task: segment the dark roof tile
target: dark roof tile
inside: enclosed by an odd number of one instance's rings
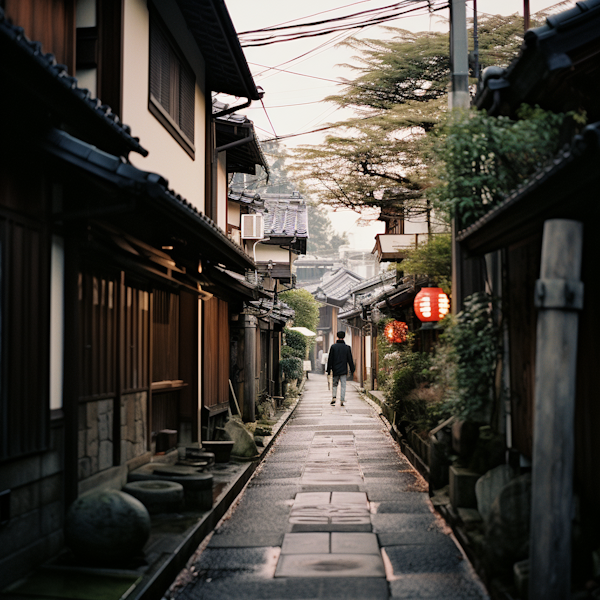
[[[139,144],[139,138],[132,137],[130,128],[120,122],[119,118],[113,113],[108,105],[103,105],[100,100],[91,98],[89,90],[78,87],[76,78],[69,75],[67,65],[57,64],[53,54],[43,52],[41,43],[37,41],[31,41],[25,36],[23,28],[14,25],[6,18],[4,10],[0,7],[0,47],[20,52],[22,56],[29,56],[30,63],[26,61],[34,69],[40,69],[47,74],[56,82],[67,88],[78,101],[83,101],[88,108],[93,110],[92,115],[103,122],[105,126],[120,138],[120,143],[131,151],[135,151],[145,156],[149,153]],[[12,69],[19,69],[14,60],[6,61],[3,66]]]

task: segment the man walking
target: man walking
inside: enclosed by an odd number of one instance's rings
[[[332,345],[329,351],[327,363],[327,376],[333,371],[332,398],[331,405],[336,405],[336,395],[338,383],[340,384],[340,396],[341,406],[344,406],[347,374],[349,366],[352,378],[355,370],[351,349],[344,341],[345,335],[344,330],[337,332],[337,339],[336,343]]]

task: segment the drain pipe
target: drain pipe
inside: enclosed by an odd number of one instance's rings
[[[583,308],[583,284],[580,280],[583,224],[574,220],[555,219],[544,222],[540,276],[535,287],[535,304],[538,309],[535,374],[535,395],[530,548],[530,569],[529,600],[563,600],[571,596],[571,535],[573,510],[574,425],[579,311]]]

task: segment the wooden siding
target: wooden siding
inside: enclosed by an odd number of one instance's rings
[[[203,303],[204,312],[203,317],[203,404],[207,408],[229,402],[229,373],[230,345],[228,307],[228,303],[215,297]]]
[[[125,296],[123,332],[124,340],[124,372],[122,378],[122,393],[147,388],[149,384],[149,295],[148,291],[125,285],[124,292]]]
[[[364,381],[364,373],[361,378],[361,374],[363,370],[362,350],[364,339],[359,330],[353,328],[352,333],[352,347],[351,345],[353,359],[355,364],[355,370],[353,380],[357,382]]]
[[[179,380],[179,297],[172,293],[161,290],[153,290],[153,326],[152,333],[153,339],[152,374],[153,382]]]
[[[0,459],[14,457],[45,449],[48,441],[49,413],[49,393],[48,386],[49,372],[48,355],[49,333],[49,261],[50,249],[48,237],[43,227],[38,223],[0,215],[0,331],[1,335],[0,356]]]
[[[575,425],[575,489],[581,496],[588,510],[594,515],[600,503],[600,479],[597,474],[600,463],[600,436],[598,432],[600,425],[600,403],[598,391],[597,370],[600,363],[600,348],[598,337],[600,330],[600,312],[597,305],[600,294],[600,269],[597,259],[597,243],[593,230],[596,220],[591,218],[584,226],[584,246],[582,270],[582,279],[584,283],[584,307],[579,320],[579,334],[577,368]]]
[[[147,389],[149,385],[149,310],[149,292],[126,284],[121,284],[120,277],[86,270],[79,274],[79,300],[80,370],[79,399],[114,397],[121,393]]]
[[[15,24],[24,28],[26,36],[31,40],[40,41],[44,52],[50,52],[55,55],[57,63],[66,65],[70,74],[75,74],[75,0],[4,0],[5,13]]]
[[[116,277],[105,277],[89,273],[79,273],[79,284],[80,319],[80,379],[79,394],[81,398],[103,395],[115,396],[117,391],[116,362],[118,331],[118,296],[119,284]]]
[[[533,401],[535,385],[535,364],[537,312],[533,304],[535,282],[539,278],[541,254],[541,234],[509,247],[506,252],[507,262],[507,280],[506,309],[508,314],[510,366],[510,388],[512,419],[512,430],[513,446],[526,456],[531,459],[533,435]]]

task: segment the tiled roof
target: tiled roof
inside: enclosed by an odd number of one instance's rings
[[[224,264],[231,261],[246,267],[255,267],[252,259],[242,248],[230,240],[223,230],[184,198],[168,187],[168,181],[158,174],[141,170],[125,162],[120,158],[106,153],[59,130],[52,130],[43,146],[50,153],[116,185],[121,189],[136,195],[141,195],[148,201],[158,202],[162,207],[171,209],[173,214],[184,218],[196,235],[207,237],[206,243],[217,248],[222,255]]]
[[[256,312],[256,316],[261,317],[261,316],[271,318],[280,322],[285,323],[294,317],[296,311],[280,300],[276,305],[272,299],[262,299],[257,301],[252,301],[248,303]]]
[[[236,96],[258,100],[260,96],[251,74],[233,24],[223,0],[177,0],[188,27],[201,51],[206,64],[208,89],[212,91],[221,92]]]
[[[48,105],[64,122],[72,124],[80,117],[86,120],[86,126],[90,131],[99,130],[101,134],[112,138],[116,146],[145,156],[149,153],[139,144],[139,138],[132,137],[130,127],[122,123],[117,115],[112,112],[111,108],[96,98],[92,98],[88,89],[78,87],[76,78],[69,75],[65,65],[57,64],[54,55],[43,52],[39,42],[29,40],[24,34],[23,28],[12,25],[5,15],[4,11],[0,7],[0,54],[2,58],[0,70],[8,73],[17,80],[19,86],[27,88],[32,95]]]
[[[246,192],[229,191],[229,200],[243,203],[252,207],[253,211],[264,214],[264,231],[266,237],[286,238],[300,238],[305,239],[309,238],[308,225],[308,210],[306,202],[299,194],[292,195],[276,194],[250,194]]]
[[[548,17],[545,25],[526,31],[520,53],[507,68],[490,67],[483,72],[484,84],[474,100],[474,104],[495,116],[499,114],[513,115],[522,103],[533,105],[538,104],[547,110],[561,111],[585,109],[591,121],[600,118],[597,99],[600,92],[600,84],[598,80],[598,52],[600,48],[600,0],[579,1],[573,8]]]
[[[323,281],[318,284],[304,288],[310,291],[315,297],[322,295],[326,297],[326,302],[338,305],[343,305],[350,296],[352,288],[358,283],[363,280],[363,277],[345,268],[341,268],[337,270],[327,274]]]

